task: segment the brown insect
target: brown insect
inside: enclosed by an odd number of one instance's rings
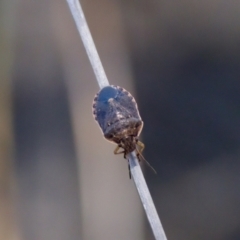
[[[136,151],[137,156],[140,162],[140,157],[156,172],[144,158],[141,154],[144,148],[144,144],[139,140],[139,136],[142,130],[143,126],[143,122],[140,116],[137,105],[136,101],[130,93],[124,89],[118,86],[109,85],[103,88],[97,93],[94,99],[93,106],[93,112],[95,119],[98,123],[106,139],[117,144],[114,154],[124,154],[124,159],[131,152]],[[129,174],[131,179],[130,167],[128,162]]]

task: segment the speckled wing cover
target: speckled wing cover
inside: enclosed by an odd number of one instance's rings
[[[126,120],[130,118],[132,119],[141,120],[141,118],[138,111],[137,104],[135,100],[129,92],[122,88],[117,86],[110,85],[110,86],[105,87],[99,91],[96,95],[94,99],[93,106],[93,113],[96,120],[99,124],[104,134],[107,132],[108,126],[120,120],[122,121]]]

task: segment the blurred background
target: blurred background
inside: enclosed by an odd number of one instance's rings
[[[240,234],[240,86],[240,1],[209,1],[125,0],[82,0],[82,5],[102,62],[111,84],[122,86],[131,92],[137,100],[144,125],[141,137],[146,146],[144,156],[159,173],[155,175],[148,169],[143,170],[167,236],[169,240],[240,240]],[[126,160],[113,154],[115,146],[104,140],[101,132],[92,116],[92,99],[99,89],[92,70],[68,7],[64,0],[44,0],[40,1],[22,0],[0,0],[0,197],[0,240],[96,240],[152,240],[153,236],[149,227],[133,182],[129,180]]]

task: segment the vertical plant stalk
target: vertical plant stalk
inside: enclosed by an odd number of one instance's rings
[[[97,81],[99,85],[100,89],[110,84],[107,78],[100,59],[98,54],[94,43],[89,29],[82,9],[80,4],[78,0],[67,0],[69,7],[82,40],[87,53],[89,59],[95,74]],[[141,200],[149,222],[156,240],[167,240],[166,236],[159,218],[151,196],[149,191],[145,180],[135,152],[131,152],[133,153],[128,154],[128,159],[130,167],[130,170]]]
[[[67,0],[68,4],[77,27],[84,45],[86,51],[97,80],[98,83],[100,88],[102,88],[108,85],[109,85],[108,79],[107,78],[105,72],[98,54],[94,43],[89,29],[82,9],[80,4],[78,0]]]

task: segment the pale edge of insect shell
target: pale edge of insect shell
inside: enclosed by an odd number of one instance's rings
[[[92,107],[92,111],[94,119],[97,121],[96,110],[96,101],[98,97],[99,93],[97,93],[94,97]]]
[[[123,92],[126,92],[128,96],[132,101],[133,102],[137,105],[137,104],[134,98],[131,94],[130,92],[123,88],[118,86],[115,86],[116,88]]]

